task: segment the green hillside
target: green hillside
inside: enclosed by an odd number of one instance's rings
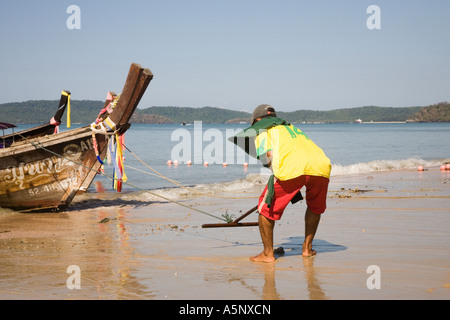
[[[287,113],[283,112],[278,113],[282,118],[289,119],[289,121],[298,123],[305,122],[334,122],[338,123],[347,122],[355,122],[356,119],[360,119],[365,122],[375,121],[376,122],[401,121],[405,121],[414,113],[421,109],[421,107],[388,107],[366,106],[364,107],[350,108],[327,111],[323,111],[301,110]]]
[[[33,124],[31,123],[42,124],[47,123],[53,117],[57,110],[59,102],[59,100],[32,100],[30,101],[0,104],[0,122],[7,122],[17,124]],[[103,107],[104,103],[103,101],[84,100],[71,100],[71,123],[91,123],[96,119],[99,112]],[[66,120],[67,108],[62,120],[64,123]]]
[[[392,121],[405,121],[409,119],[415,121],[450,121],[449,103],[442,103],[427,107],[385,107],[369,106],[354,108],[348,108],[325,111],[301,110],[290,112],[278,112],[279,116],[293,123],[312,122],[354,122],[357,118],[365,122]],[[191,123],[195,121],[202,121],[206,123],[218,123],[250,121],[251,117],[250,113],[211,107],[194,108],[170,106],[154,106],[149,108],[137,109],[132,119],[133,123]],[[26,123],[47,123],[53,116],[57,109],[59,101],[55,100],[36,100],[32,101],[0,104],[0,122],[8,122],[17,124]],[[95,120],[104,103],[103,101],[83,100],[71,100],[71,123],[90,123]],[[426,119],[425,115],[431,116]],[[62,122],[65,122],[65,115]]]
[[[442,102],[437,104],[429,106],[422,108],[416,113],[411,116],[408,120],[410,122],[450,122],[450,103],[446,102]]]
[[[224,123],[231,120],[236,119],[249,120],[252,116],[246,112],[236,111],[212,107],[193,108],[185,107],[164,107],[154,106],[152,107],[138,110],[138,114],[150,114],[159,115],[169,119],[173,122],[178,123],[191,123],[197,120],[200,120],[206,123]]]

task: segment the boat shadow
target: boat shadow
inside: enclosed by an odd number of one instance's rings
[[[94,199],[84,200],[72,203],[71,206],[66,209],[67,212],[84,210],[101,208],[106,207],[124,207],[128,206],[136,208],[148,206],[152,204],[167,203],[163,201],[152,201],[130,200],[126,200],[118,198],[116,199]]]

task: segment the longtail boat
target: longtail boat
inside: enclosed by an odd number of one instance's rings
[[[57,112],[50,123],[0,137],[2,144],[0,151],[0,207],[21,211],[65,211],[78,192],[86,191],[96,176],[107,154],[107,149],[111,147],[111,140],[120,147],[120,138],[130,126],[130,119],[153,76],[150,70],[133,63],[130,68],[123,90],[119,96],[109,91],[105,104],[101,110],[97,119],[90,125],[61,132],[55,130],[67,105],[70,109],[70,91],[63,91]]]
[[[49,123],[34,127],[15,133],[4,135],[4,129],[3,131],[3,135],[0,140],[0,148],[3,148],[11,146],[14,143],[24,140],[51,134],[58,132],[58,127],[61,123],[61,119],[68,104],[70,105],[70,91],[64,90],[63,89],[57,111],[54,116],[50,119]],[[0,123],[0,129],[16,128],[16,126],[12,124],[4,123]]]

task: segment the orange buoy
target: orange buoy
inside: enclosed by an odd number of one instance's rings
[[[227,162],[225,162],[221,165],[224,167],[226,167],[228,165]]]
[[[424,167],[420,165],[419,165],[417,169],[419,170],[417,171],[424,171]]]
[[[210,164],[206,161],[205,160],[204,165],[205,167],[209,165]]]
[[[448,164],[446,164],[445,167],[446,170],[450,170],[450,163]]]
[[[248,163],[246,162],[244,162],[243,165],[244,167],[248,167]]]
[[[446,166],[445,165],[441,165],[440,168],[441,172],[442,171],[446,170]]]
[[[168,160],[167,163],[169,165],[171,165],[173,163],[172,160]]]
[[[187,163],[188,166],[192,165],[192,161],[190,160],[188,160]]]

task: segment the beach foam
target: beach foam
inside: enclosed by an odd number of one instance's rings
[[[193,186],[179,187],[158,189],[143,191],[132,192],[122,196],[121,199],[128,201],[141,201],[145,202],[160,201],[164,201],[166,198],[173,201],[193,198],[206,195],[221,197],[236,198],[246,198],[251,197],[256,198],[258,195],[251,193],[265,186],[270,175],[264,174],[248,174],[245,178],[235,181],[210,184],[201,184]]]
[[[382,171],[391,171],[407,169],[414,169],[421,165],[425,167],[434,167],[439,166],[444,163],[450,161],[450,159],[442,159],[426,160],[419,158],[414,157],[414,158],[403,159],[399,160],[376,160],[365,163],[359,163],[348,165],[343,166],[338,164],[334,164],[332,170],[332,176],[347,175],[367,173]]]
[[[0,221],[3,218],[8,217],[12,215],[17,213],[18,212],[10,209],[5,208],[1,208],[0,206]]]
[[[96,207],[121,206],[127,205],[136,206],[144,206],[155,202],[182,201],[197,198],[207,195],[218,198],[222,197],[232,199],[257,198],[267,182],[270,175],[270,171],[262,169],[259,173],[248,174],[245,178],[233,181],[208,184],[201,184],[182,187],[174,185],[174,187],[160,188],[151,189],[146,191],[140,190],[121,193],[107,192],[102,195],[96,192],[89,192],[84,196],[77,196],[70,209],[81,210]],[[416,169],[419,164],[427,168],[436,167],[438,171],[440,165],[446,162],[450,162],[450,159],[442,159],[426,160],[414,157],[412,158],[397,160],[376,160],[365,163],[358,163],[350,165],[345,165],[333,164],[332,172],[332,176],[354,175],[374,172],[406,170]],[[0,208],[0,217],[3,215],[9,215],[15,211]]]
[[[168,201],[163,198],[175,201],[190,199],[206,195],[221,197],[236,198],[257,198],[262,189],[268,181],[269,175],[267,172],[262,170],[259,174],[249,174],[245,178],[229,182],[224,182],[209,184],[200,184],[193,186],[156,189],[145,191],[132,192],[120,196],[121,200],[128,201],[155,202]],[[418,158],[409,158],[398,160],[376,160],[365,163],[358,163],[344,166],[337,164],[333,164],[332,176],[354,175],[374,172],[406,170],[416,169],[419,164],[427,168],[434,167],[438,168],[443,163],[450,161],[450,159],[444,159],[426,160]]]

